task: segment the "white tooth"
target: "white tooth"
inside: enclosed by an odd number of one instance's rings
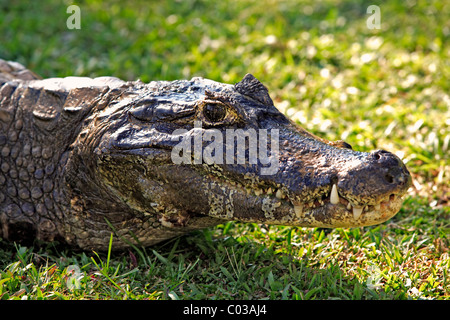
[[[374,206],[376,210],[380,210],[381,207],[380,204],[378,204]]]
[[[355,220],[358,220],[362,213],[363,209],[363,207],[358,208],[354,206],[353,207],[353,216]]]
[[[276,193],[276,197],[279,199],[282,199],[283,198],[283,194],[281,190],[279,188]]]
[[[339,203],[339,197],[336,184],[333,184],[330,197],[330,202],[335,205]]]
[[[273,193],[272,188],[269,187],[267,190],[267,194],[270,195]]]
[[[352,206],[350,202],[349,202],[347,206],[347,210],[351,210],[352,208]]]
[[[258,196],[262,194],[262,190],[258,189],[257,188],[254,192],[256,196]]]
[[[298,205],[295,205],[294,208],[295,213],[298,218],[300,218],[302,216],[303,210],[304,205],[302,204]]]

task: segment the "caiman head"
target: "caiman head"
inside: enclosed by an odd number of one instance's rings
[[[392,153],[382,150],[367,153],[356,151],[343,141],[331,142],[311,134],[288,119],[275,108],[266,88],[249,73],[235,86],[195,77],[189,81],[157,82],[135,84],[107,107],[92,116],[91,127],[83,138],[89,165],[98,185],[103,185],[124,204],[145,215],[156,215],[163,228],[197,227],[191,223],[194,216],[208,216],[220,219],[311,227],[355,227],[373,225],[386,221],[399,211],[404,196],[411,183],[411,176],[402,161]]]

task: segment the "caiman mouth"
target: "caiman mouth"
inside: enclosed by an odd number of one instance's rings
[[[381,196],[375,203],[372,198],[371,204],[365,203],[363,198],[359,203],[352,202],[339,193],[338,183],[334,183],[331,187],[324,187],[314,192],[315,196],[311,196],[306,200],[301,196],[289,191],[286,186],[280,185],[263,186],[245,185],[235,181],[231,182],[215,177],[208,177],[214,180],[220,180],[221,184],[234,191],[233,194],[241,194],[241,200],[254,207],[250,209],[263,211],[260,222],[265,223],[309,227],[337,228],[342,227],[346,228],[353,227],[369,226],[381,223],[391,218],[399,211],[403,201],[402,197],[407,191],[401,191]],[[238,220],[257,222],[258,218],[253,215],[247,219],[246,215],[239,215]],[[272,212],[267,212],[268,207],[272,208]]]
[[[297,218],[302,218],[309,215],[322,227],[349,227],[368,226],[386,221],[397,213],[403,201],[401,195],[391,194],[374,204],[360,204],[353,203],[339,194],[337,185],[333,184],[330,192],[324,197],[318,200],[312,201],[308,203],[297,202],[293,202],[295,214]],[[329,215],[328,218],[323,215]]]

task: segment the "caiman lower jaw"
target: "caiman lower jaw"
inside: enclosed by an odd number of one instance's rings
[[[403,200],[401,195],[392,194],[388,196],[383,200],[373,205],[365,205],[353,204],[349,201],[338,194],[336,185],[334,183],[329,198],[320,201],[314,201],[309,203],[295,202],[293,204],[295,214],[295,218],[292,224],[296,225],[331,228],[342,227],[346,228],[351,227],[369,226],[381,223],[391,218],[400,210]]]

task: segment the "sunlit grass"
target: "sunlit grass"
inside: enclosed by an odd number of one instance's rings
[[[391,1],[381,4],[381,30],[369,30],[366,25],[368,1],[259,1],[179,1],[171,3],[135,1],[126,2],[88,0],[77,3],[81,9],[81,30],[66,29],[67,7],[72,1],[26,1],[0,2],[0,58],[21,62],[44,77],[113,75],[128,80],[171,80],[199,76],[230,83],[237,82],[249,71],[267,86],[277,107],[288,116],[313,133],[331,140],[345,139],[357,150],[387,149],[402,157],[415,179],[400,213],[387,223],[375,227],[328,230],[235,223],[228,223],[148,248],[134,248],[126,252],[76,252],[47,245],[40,248],[28,248],[0,241],[0,299],[450,299],[449,257],[450,212],[449,208],[450,180],[450,87],[449,4],[444,1]]]

